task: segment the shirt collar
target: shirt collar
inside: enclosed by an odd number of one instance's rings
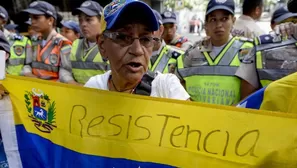
[[[205,52],[213,51],[212,50],[213,47],[211,42],[210,42],[207,47],[202,46],[200,50],[200,51]],[[223,45],[223,46],[227,44],[228,43],[229,43],[229,41],[233,38],[231,34],[230,33],[229,39],[227,43]]]

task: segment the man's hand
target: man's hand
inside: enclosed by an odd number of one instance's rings
[[[296,38],[297,38],[297,24],[295,24],[291,22],[289,23],[285,23],[278,25],[274,28],[274,32],[277,34],[281,34],[284,37],[292,38],[290,37],[293,36]]]
[[[0,84],[0,100],[4,98],[3,97],[9,94],[7,90],[6,90],[2,84]]]

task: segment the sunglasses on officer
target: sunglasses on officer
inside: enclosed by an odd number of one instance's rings
[[[103,36],[110,39],[115,43],[121,45],[123,47],[125,47],[131,45],[136,39],[139,40],[140,44],[145,47],[148,48],[153,46],[154,44],[154,42],[159,42],[160,40],[160,39],[155,37],[149,36],[134,37],[131,36],[121,32],[117,32],[107,31],[107,30],[103,32]],[[97,40],[99,37],[98,35]]]

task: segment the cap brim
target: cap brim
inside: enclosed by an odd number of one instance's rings
[[[120,9],[119,10],[108,25],[107,26],[106,28],[108,29],[112,29],[117,23],[117,22],[121,20],[121,15],[122,15],[127,11],[131,10],[132,7],[134,9],[140,12],[137,12],[137,16],[136,15],[132,15],[131,17],[138,17],[143,16],[142,18],[143,18],[142,20],[146,21],[147,25],[148,25],[150,30],[155,31],[159,29],[159,23],[156,18],[154,13],[150,7],[145,3],[141,1],[131,1],[126,3],[125,6]],[[130,10],[127,10],[128,9]]]
[[[61,22],[63,23],[61,23],[63,27],[65,27],[69,29],[73,29],[69,24],[65,23]]]
[[[278,23],[283,21],[284,20],[285,20],[292,17],[297,17],[297,13],[289,13],[285,14],[275,19],[274,18],[274,22]]]
[[[22,11],[24,12],[35,15],[43,15],[46,13],[35,9],[30,8]]]
[[[231,9],[231,8],[221,5],[217,5],[219,6],[216,6],[212,8],[211,8],[206,12],[206,16],[207,15],[216,10],[225,10],[231,13],[232,14],[234,14],[234,10]]]
[[[170,19],[164,19],[162,20],[163,24],[172,23],[174,23],[175,25],[176,21],[175,19],[168,18]]]
[[[77,15],[81,13],[81,12],[89,16],[96,16],[99,14],[87,8],[78,8],[76,9],[72,12],[72,15]]]

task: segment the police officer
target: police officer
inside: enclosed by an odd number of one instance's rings
[[[280,25],[279,24],[292,22],[293,23],[297,23],[297,15],[296,13],[292,13],[288,11],[287,7],[281,7],[277,9],[276,9],[273,14],[271,20],[271,28],[274,29],[276,25]]]
[[[63,27],[62,28],[61,34],[71,41],[73,42],[74,41],[79,38],[80,38],[80,31],[79,24],[77,22],[70,20],[69,21],[65,21],[61,23]]]
[[[240,64],[239,56],[242,48],[253,48],[253,43],[246,38],[232,37],[230,33],[235,20],[234,13],[235,6],[233,0],[220,1],[216,0],[210,0],[207,7],[205,23],[206,34],[210,37],[210,43],[206,46],[201,46],[197,43],[186,51],[185,55],[178,58],[178,69],[177,74],[181,77],[187,91],[190,95],[193,101],[203,102],[215,104],[230,105],[237,103],[240,99],[240,80],[235,76],[234,76],[237,69]]]
[[[273,81],[277,80],[292,73],[297,71],[297,64],[296,60],[297,56],[297,40],[293,37],[289,39],[283,39],[281,35],[271,34],[266,35],[262,35],[255,39],[256,46],[252,51],[246,52],[242,63],[240,67],[235,75],[242,79],[241,86],[241,98],[244,98],[258,89],[266,86]]]
[[[161,15],[162,17],[162,22],[164,26],[164,31],[163,36],[162,36],[166,44],[169,45],[175,46],[184,50],[186,50],[190,45],[191,47],[191,42],[185,37],[177,34],[176,32],[177,28],[177,20],[176,15],[174,12],[166,11]]]
[[[256,21],[260,19],[262,14],[263,6],[263,0],[244,0],[243,3],[242,9],[243,15],[240,16],[236,21],[234,25],[234,27],[232,31],[233,36],[243,36],[249,38],[253,38],[257,36],[261,35],[265,33],[257,24]]]
[[[89,79],[91,77],[98,74],[102,74],[106,72],[108,65],[106,61],[101,57],[100,53],[96,44],[96,38],[100,31],[101,26],[100,23],[100,19],[102,14],[103,8],[97,2],[93,1],[85,1],[80,7],[76,9],[73,13],[75,15],[79,15],[79,24],[84,38],[74,41],[70,59],[72,64],[72,68],[73,78],[69,83],[74,84],[78,84],[82,85],[86,83]]]
[[[160,13],[155,10],[153,10],[154,13],[158,21],[159,25],[159,30],[155,31],[154,35],[158,40],[155,41],[155,44],[153,50],[153,54],[151,58],[150,57],[151,64],[149,69],[154,72],[158,71],[164,73],[174,73],[176,65],[177,58],[184,53],[182,50],[178,50],[177,48],[174,48],[166,44],[162,38],[163,30],[164,32],[164,27],[162,22],[162,18],[160,14]]]
[[[10,33],[8,40],[10,44],[10,56],[7,62],[6,72],[9,74],[14,75],[23,75],[22,72],[22,70],[25,64],[26,56],[32,57],[32,52],[31,41],[26,37],[22,35],[15,33]]]
[[[8,36],[10,33],[9,31],[4,28],[4,27],[8,21],[9,20],[9,16],[8,13],[4,7],[0,6],[0,29],[4,34],[5,37],[8,38]]]
[[[23,11],[30,14],[33,29],[41,34],[42,40],[37,42],[36,45],[33,45],[32,48],[33,53],[31,58],[28,54],[26,57],[26,61],[23,70],[24,75],[30,77],[37,78],[54,81],[58,81],[66,83],[72,79],[71,68],[71,64],[69,58],[72,43],[67,39],[61,35],[57,33],[55,29],[57,21],[57,13],[54,7],[50,4],[44,1],[35,1],[30,4],[28,9]]]

